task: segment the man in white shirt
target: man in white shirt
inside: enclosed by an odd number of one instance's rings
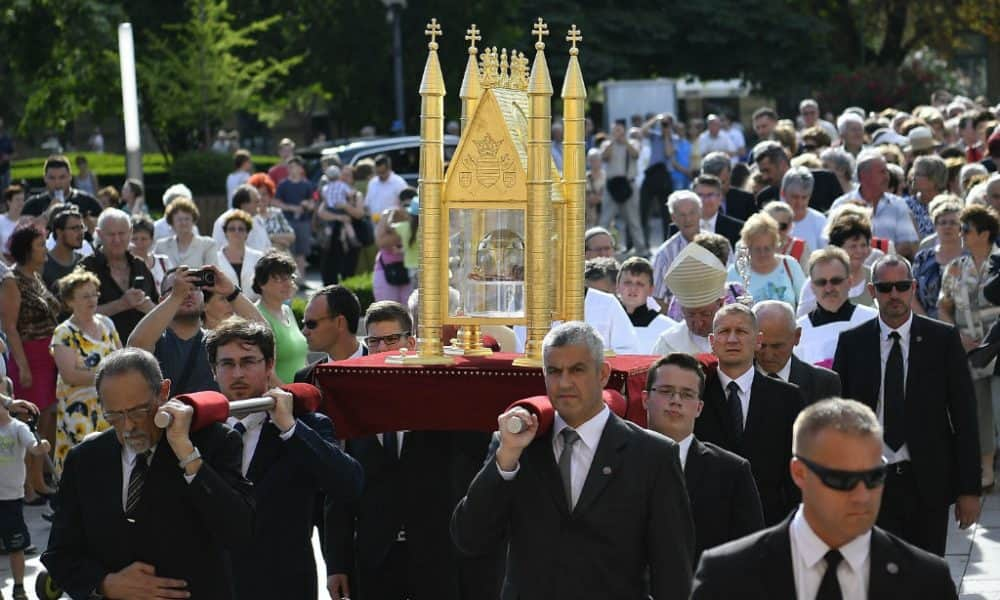
[[[380,216],[384,210],[399,207],[399,193],[407,187],[406,181],[392,170],[392,161],[387,155],[378,155],[375,159],[375,169],[376,177],[369,181],[365,201],[368,211],[373,217]]]
[[[830,137],[832,142],[835,144],[839,141],[839,134],[835,125],[828,121],[820,118],[820,110],[816,100],[807,98],[801,101],[799,107],[800,118],[803,130],[816,126],[821,127]]]
[[[791,598],[825,600],[860,600],[883,598],[913,598],[956,599],[957,594],[946,562],[905,542],[875,526],[888,469],[882,456],[882,430],[872,410],[857,401],[834,398],[810,406],[799,415],[794,425],[794,458],[789,466],[794,482],[802,492],[802,502],[794,514],[778,525],[703,553],[695,578],[692,599],[738,598],[749,599]]]
[[[828,219],[820,212],[808,206],[814,187],[814,179],[810,170],[803,166],[789,168],[782,177],[780,190],[781,198],[792,208],[793,216],[792,236],[801,239],[805,242],[808,249],[817,250],[826,245],[822,235]]]
[[[731,137],[722,129],[722,121],[716,114],[709,114],[706,118],[707,129],[698,136],[698,149],[702,156],[712,152],[723,152],[732,157],[736,155],[737,149],[734,144]]]
[[[233,196],[239,186],[245,184],[249,180],[253,166],[251,155],[249,151],[242,149],[234,153],[234,171],[228,175],[226,180],[227,198],[229,204],[229,208],[233,208]]]

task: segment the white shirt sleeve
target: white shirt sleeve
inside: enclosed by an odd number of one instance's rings
[[[497,469],[502,479],[506,481],[510,481],[514,479],[518,473],[520,468],[519,462],[515,467],[513,471],[505,471],[494,461],[497,467]]]

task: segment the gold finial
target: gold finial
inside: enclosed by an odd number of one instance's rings
[[[575,24],[573,24],[567,35],[566,40],[571,43],[570,55],[578,55],[579,51],[576,45],[579,42],[583,40],[582,34]]]
[[[496,48],[484,48],[483,52],[481,56],[482,70],[481,84],[483,88],[490,88],[495,86],[498,81],[498,75],[497,71],[498,63]]]
[[[480,30],[477,28],[476,24],[473,23],[467,31],[464,39],[470,42],[470,45],[468,49],[469,54],[475,55],[477,51],[476,42],[481,40]]]
[[[432,18],[430,22],[426,27],[425,32],[425,36],[432,38],[427,47],[431,50],[438,50],[438,45],[436,42],[436,37],[441,36],[442,32],[441,27],[436,18]]]
[[[522,91],[526,90],[528,81],[527,76],[527,67],[528,61],[523,54],[515,50],[511,52],[510,69],[510,88]]]
[[[503,48],[501,53],[500,64],[499,78],[498,87],[508,87],[510,82],[509,62],[506,48]]]
[[[542,50],[546,47],[543,41],[543,37],[549,35],[548,26],[544,23],[543,19],[539,17],[533,27],[532,31],[532,35],[537,36],[538,40],[535,44],[536,50]]]

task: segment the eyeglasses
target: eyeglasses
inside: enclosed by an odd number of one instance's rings
[[[912,280],[902,280],[904,281],[886,282],[874,282],[873,285],[878,293],[887,294],[891,292],[894,288],[900,292],[906,292],[910,290],[913,284]]]
[[[410,332],[408,331],[402,331],[404,332],[395,333],[383,336],[369,336],[365,338],[366,345],[370,348],[377,346],[380,344],[391,345],[398,343],[403,337],[409,336]]]
[[[148,418],[154,407],[151,402],[146,405],[123,411],[103,411],[103,417],[111,426],[116,426],[124,422],[125,418],[127,418],[134,423],[144,421]]]
[[[230,359],[222,359],[216,362],[216,369],[219,371],[232,371],[238,365],[241,370],[245,371],[250,369],[265,361],[264,357],[244,357],[237,361]]]
[[[884,457],[881,465],[873,469],[864,471],[847,471],[828,468],[818,464],[795,453],[794,457],[801,462],[820,479],[825,486],[838,491],[851,491],[862,481],[867,489],[874,489],[883,485],[886,479],[888,469]]]
[[[838,286],[842,284],[847,279],[844,277],[832,277],[828,279],[825,278],[813,279],[812,282],[813,285],[818,288],[823,288],[830,284],[834,286]]]
[[[304,328],[312,330],[317,328],[320,322],[324,320],[337,318],[335,316],[324,316],[317,319],[308,319],[303,321]]]
[[[668,398],[675,397],[680,397],[682,400],[692,402],[698,400],[699,398],[698,394],[691,390],[679,390],[669,386],[664,386],[660,387],[654,387],[649,389],[648,392],[664,396]]]

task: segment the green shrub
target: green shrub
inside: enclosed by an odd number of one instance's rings
[[[125,158],[123,154],[83,152],[71,152],[65,154],[70,161],[74,172],[76,171],[75,161],[76,157],[81,155],[85,156],[91,169],[101,179],[107,178],[109,184],[120,186],[125,177]],[[41,181],[43,174],[43,168],[46,157],[33,157],[13,161],[11,174],[14,181],[25,179],[31,181]],[[144,153],[143,158],[143,168],[144,176],[154,174],[162,174],[167,172],[167,163],[165,157],[158,153]],[[108,185],[103,180],[101,185]]]
[[[358,298],[361,305],[362,315],[374,301],[373,288],[373,272],[366,272],[368,273],[359,274],[341,281],[341,285],[351,290]]]
[[[185,183],[196,195],[209,194],[216,195],[225,194],[225,183],[227,175],[234,169],[232,159],[229,155],[206,151],[188,153],[178,156],[174,161],[170,171],[172,181]]]
[[[307,297],[297,296],[291,300],[290,306],[299,328],[301,330],[304,312],[308,303]]]

